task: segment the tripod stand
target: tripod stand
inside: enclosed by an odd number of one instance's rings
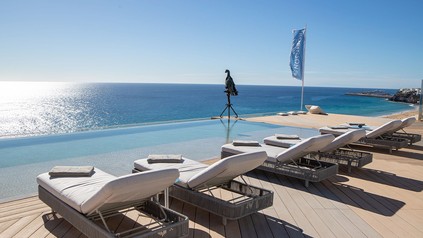
[[[225,108],[224,109],[220,115],[220,117],[221,119],[223,114],[227,109],[228,111],[228,122],[230,119],[230,111],[232,110],[236,116],[234,117],[237,118],[238,118],[238,115],[232,106],[231,102],[230,101],[230,95],[229,91],[225,91],[227,96],[227,101],[228,101]]]

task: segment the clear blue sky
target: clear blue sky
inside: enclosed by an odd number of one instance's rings
[[[367,87],[386,88],[419,87],[423,78],[423,1],[417,0],[389,1],[369,0],[347,1],[340,0],[326,1],[265,1],[195,0],[190,1],[174,0],[162,1],[145,0],[97,1],[93,0],[67,1],[38,1],[2,0],[0,4],[0,81],[125,82],[200,83],[220,84],[224,82],[226,68],[230,69],[237,84],[301,86],[301,82],[290,77],[289,56],[292,39],[292,29],[307,27],[305,86]]]

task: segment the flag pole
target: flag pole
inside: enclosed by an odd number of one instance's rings
[[[307,25],[305,26],[304,37],[304,46],[303,50],[302,65],[302,83],[301,100],[301,104],[300,111],[304,110],[303,109],[303,103],[304,87],[304,75],[305,61],[306,45],[307,37],[306,39],[307,29]]]

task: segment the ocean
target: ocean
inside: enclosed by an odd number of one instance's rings
[[[208,119],[221,114],[227,102],[224,85],[182,84],[100,83],[79,84],[75,83],[27,82],[0,82],[0,137],[16,137],[57,134],[125,127],[135,125],[176,121]],[[413,109],[407,104],[390,102],[384,99],[367,97],[349,96],[344,93],[359,92],[376,89],[354,88],[304,87],[304,104],[320,105],[327,113],[338,113],[355,115],[378,116]],[[296,111],[300,109],[301,87],[281,86],[264,86],[236,85],[240,95],[231,97],[231,101],[236,112],[242,117],[257,115],[271,115],[279,112]],[[382,89],[389,93],[395,93],[397,89]]]

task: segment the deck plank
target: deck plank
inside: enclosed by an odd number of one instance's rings
[[[20,219],[16,219],[14,220],[10,220],[0,223],[0,234],[9,227],[13,224],[19,220]]]
[[[15,235],[29,224],[39,216],[39,214],[35,214],[21,218],[10,226],[5,230],[2,232],[2,236],[7,237],[11,237],[15,236]]]
[[[37,216],[33,221],[29,223],[14,236],[19,237],[29,237],[37,230],[42,226],[44,225],[44,220],[42,219],[42,215],[44,215],[47,213],[42,213],[38,215]]]
[[[270,207],[266,208],[261,211],[268,225],[273,237],[289,237],[289,234],[285,228],[285,224],[279,218],[279,216],[275,208],[277,204],[282,204],[279,197],[274,192],[274,199],[273,201],[274,205]],[[259,175],[260,171],[256,171],[249,173],[254,176],[255,179],[246,176],[246,180],[252,185],[264,188],[273,191],[270,184],[264,180],[264,175],[260,174]],[[261,234],[261,229],[257,229],[260,234]],[[278,209],[283,213],[282,209]]]
[[[61,222],[65,222],[65,221],[59,214],[55,213],[46,213],[48,214],[44,214],[41,216],[42,218],[45,222],[43,226],[42,226],[33,233],[30,237],[45,237],[51,233]]]
[[[255,238],[259,237],[257,236],[253,221],[251,216],[248,216],[241,218],[238,220],[242,237],[251,238]]]
[[[311,224],[316,230],[320,237],[335,237],[335,236],[327,225],[323,221],[315,210],[309,204],[304,198],[301,192],[297,189],[296,189],[294,184],[304,186],[304,182],[302,180],[285,177],[285,178],[281,179],[282,184],[288,188],[288,192],[297,205],[303,213],[305,217]]]
[[[242,227],[240,225],[239,221],[229,220],[227,220],[227,224],[225,227],[225,231],[226,237],[232,237],[236,238],[237,237],[241,237],[241,231]],[[221,199],[228,201],[234,197],[232,193],[226,190],[221,189],[220,192]],[[223,224],[222,222],[222,218],[220,217],[219,217],[220,223]]]

